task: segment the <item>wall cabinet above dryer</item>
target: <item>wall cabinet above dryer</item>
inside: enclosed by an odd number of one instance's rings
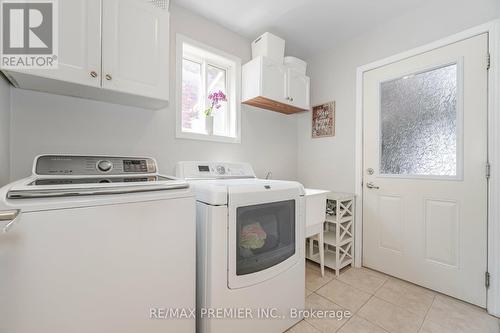
[[[287,114],[291,114],[309,110],[310,106],[310,78],[277,62],[265,57],[257,57],[243,66],[242,80],[243,84],[242,99],[244,104],[266,109]]]
[[[59,20],[59,52],[57,69],[2,70],[13,85],[20,88],[105,101],[113,103],[156,109],[167,106],[169,97],[169,8],[163,8],[152,1],[138,0],[65,0],[58,2]]]

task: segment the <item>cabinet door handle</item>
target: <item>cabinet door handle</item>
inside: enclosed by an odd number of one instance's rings
[[[291,101],[295,100],[291,97],[288,99]]]
[[[90,75],[92,78],[96,78],[98,75],[96,71],[92,71],[91,70]]]
[[[110,81],[111,79],[112,81],[112,76],[110,74],[106,74],[105,76],[106,80]]]

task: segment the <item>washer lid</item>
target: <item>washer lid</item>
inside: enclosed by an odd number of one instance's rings
[[[36,198],[59,197],[82,196],[113,194],[121,194],[160,191],[187,188],[189,187],[188,183],[182,180],[156,175],[158,176],[129,177],[89,178],[74,178],[70,177],[62,178],[30,178],[25,181],[14,184],[8,191],[6,195],[8,199],[21,199]]]
[[[49,185],[53,186],[64,185],[91,184],[103,184],[126,183],[130,184],[135,183],[147,183],[152,182],[173,180],[173,178],[169,178],[164,176],[154,175],[155,176],[147,175],[136,175],[138,176],[122,177],[92,177],[80,178],[76,177],[50,178],[39,178],[35,180],[27,186],[44,185]]]

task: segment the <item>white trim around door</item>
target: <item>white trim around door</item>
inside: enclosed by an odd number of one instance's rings
[[[429,44],[357,68],[356,107],[356,166],[356,179],[355,190],[357,198],[355,229],[355,245],[354,262],[356,267],[361,267],[362,261],[363,193],[363,76],[364,72],[371,70],[409,58],[456,42],[482,34],[488,33],[490,64],[488,88],[488,158],[490,166],[489,194],[488,203],[488,270],[490,277],[490,282],[487,294],[487,309],[490,314],[500,317],[500,203],[500,154],[500,50],[500,20],[495,20]]]

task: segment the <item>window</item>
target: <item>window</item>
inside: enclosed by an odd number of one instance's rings
[[[177,109],[176,130],[178,138],[182,138],[240,143],[240,97],[241,75],[241,60],[237,58],[178,34],[177,39]],[[214,108],[212,112],[213,117],[206,117],[205,112],[211,105],[210,95],[222,91],[226,96],[226,101],[220,102],[219,108]]]

